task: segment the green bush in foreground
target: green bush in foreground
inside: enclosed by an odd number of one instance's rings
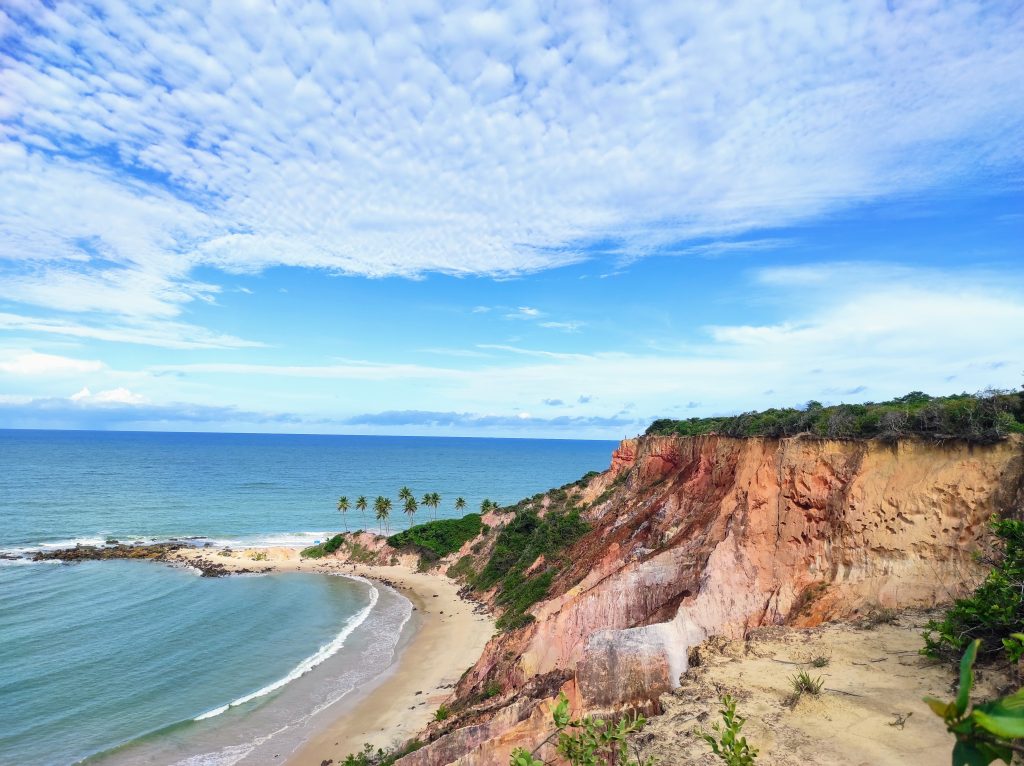
[[[419,524],[387,538],[389,545],[395,548],[402,548],[408,546],[415,546],[430,552],[435,558],[441,558],[459,550],[464,543],[476,537],[482,530],[481,516],[472,512],[459,519],[446,519]]]
[[[947,703],[932,697],[925,697],[924,700],[936,715],[943,719],[949,732],[957,738],[952,753],[952,766],[986,766],[997,759],[1010,764],[1015,750],[1022,750],[1013,742],[1024,737],[1024,688],[1012,695],[972,706],[969,712],[971,692],[974,680],[973,668],[981,641],[976,639],[971,641],[961,660],[959,689],[956,699]],[[1018,640],[1024,639],[1024,635],[1016,634]]]
[[[568,699],[560,693],[559,700],[552,713],[555,731],[531,753],[521,748],[512,752],[510,766],[546,766],[544,761],[534,758],[534,754],[557,737],[557,751],[573,766],[653,766],[654,759],[634,760],[629,758],[627,748],[627,736],[643,729],[646,721],[642,715],[632,718],[624,717],[617,723],[589,717],[573,720],[569,714]]]
[[[1008,519],[994,519],[990,524],[998,540],[998,558],[993,568],[982,583],[970,597],[956,600],[942,621],[931,620],[927,624],[923,635],[925,642],[924,653],[934,657],[955,657],[962,653],[974,639],[983,639],[989,648],[989,654],[995,654],[1002,645],[1013,655],[1015,651],[1014,642],[1008,638],[1010,634],[1024,632],[1024,522]]]
[[[745,737],[741,736],[741,731],[746,719],[736,713],[736,701],[728,694],[721,698],[721,710],[722,722],[713,724],[710,732],[706,731],[699,732],[699,736],[709,744],[714,754],[728,766],[753,766],[759,750],[750,746]]]

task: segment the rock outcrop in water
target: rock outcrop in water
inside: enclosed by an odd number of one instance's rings
[[[57,560],[71,563],[92,560],[130,559],[168,562],[175,561],[169,557],[174,552],[192,548],[188,544],[176,541],[170,541],[146,544],[133,544],[115,543],[107,545],[77,545],[71,548],[37,551],[32,556],[33,561]],[[219,577],[234,574],[251,573],[246,569],[229,569],[223,564],[196,557],[188,560],[189,566],[199,569],[203,577]]]
[[[710,635],[740,637],[753,628],[770,625],[813,625],[883,607],[929,606],[963,593],[982,572],[972,555],[988,543],[988,518],[996,513],[1020,514],[1024,500],[1024,455],[1019,435],[986,447],[950,442],[727,438],[712,435],[697,437],[654,436],[624,441],[613,455],[610,470],[570,489],[570,500],[581,505],[592,530],[574,545],[545,599],[531,608],[533,623],[495,637],[456,689],[455,716],[425,732],[431,744],[399,761],[404,766],[456,763],[466,766],[506,766],[512,748],[537,746],[550,732],[547,703],[563,690],[579,712],[609,712],[633,708],[657,713],[660,695],[676,686],[687,667],[688,650]],[[493,545],[493,535],[472,545]]]

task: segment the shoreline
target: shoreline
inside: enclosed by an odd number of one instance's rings
[[[376,750],[404,743],[427,725],[441,703],[448,699],[461,676],[478,658],[494,632],[494,619],[473,602],[460,598],[457,583],[439,575],[415,571],[404,565],[382,566],[351,563],[335,558],[301,559],[298,548],[281,547],[237,550],[225,555],[223,549],[182,549],[167,556],[166,561],[190,566],[220,564],[230,572],[245,570],[250,573],[291,572],[355,575],[389,586],[412,602],[416,624],[407,641],[398,650],[394,662],[371,682],[318,715],[323,717],[313,734],[282,760],[293,766],[321,766],[324,762],[343,763],[347,754],[359,752],[367,742]],[[265,554],[266,560],[254,560],[251,556]]]

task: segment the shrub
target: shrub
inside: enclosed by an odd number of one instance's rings
[[[959,689],[956,699],[948,703],[931,697],[924,698],[925,703],[945,722],[947,729],[956,739],[952,753],[952,766],[986,766],[997,759],[1009,764],[1013,755],[1013,740],[1024,738],[1024,688],[1012,695],[972,706],[969,712],[970,695],[974,680],[973,667],[981,641],[976,639],[970,642],[961,660]]]
[[[589,527],[576,510],[558,511],[549,509],[548,513],[542,520],[535,510],[521,510],[497,535],[491,557],[481,571],[473,579],[471,585],[475,590],[484,590],[499,585],[496,603],[506,608],[497,622],[499,629],[506,630],[518,628],[533,619],[525,613],[528,608],[545,597],[560,567],[558,555],[586,533]],[[545,565],[529,575],[525,573],[541,556],[545,556]]]
[[[345,540],[344,535],[338,534],[324,542],[307,548],[301,551],[300,556],[307,558],[321,558],[334,552],[341,547]]]
[[[424,743],[416,739],[409,741],[399,748],[377,749],[375,753],[369,742],[364,745],[363,750],[357,753],[350,753],[339,766],[392,766],[399,759],[423,747]]]
[[[474,560],[473,556],[467,554],[461,558],[447,569],[447,573],[448,577],[454,579],[472,578],[475,574],[474,564]]]
[[[807,671],[803,670],[789,678],[793,688],[795,697],[798,698],[804,694],[818,695],[823,687],[824,680],[820,677],[814,679]]]
[[[630,760],[627,749],[627,736],[641,730],[647,721],[641,716],[621,718],[617,723],[587,716],[577,720],[570,717],[567,698],[562,692],[552,714],[555,730],[546,740],[531,753],[521,748],[514,750],[511,757],[510,766],[545,766],[545,762],[534,758],[534,754],[545,745],[557,739],[557,752],[573,766],[653,766],[654,759]]]
[[[435,711],[434,720],[440,722],[445,720],[449,717],[451,712],[447,705],[443,704]]]
[[[713,724],[710,732],[703,731],[698,735],[709,744],[714,754],[728,766],[753,766],[757,757],[758,751],[749,745],[745,737],[741,736],[741,731],[746,719],[736,714],[736,702],[729,694],[721,698],[721,710],[722,722]]]
[[[944,397],[932,397],[921,392],[914,392],[886,402],[858,404],[842,404],[826,407],[817,402],[808,402],[803,409],[791,408],[771,409],[731,416],[676,420],[663,418],[654,421],[647,430],[648,434],[693,436],[714,433],[736,437],[764,436],[777,438],[805,433],[831,438],[873,438],[893,439],[913,435],[935,438],[958,438],[977,443],[993,443],[1014,432],[1024,433],[1024,393],[990,390],[974,394],[962,394]]]
[[[1024,593],[1021,588],[1024,581],[1024,522],[1007,519],[995,519],[990,523],[997,538],[998,554],[997,562],[981,584],[970,597],[957,600],[941,621],[933,620],[927,623],[923,636],[925,643],[924,653],[934,657],[953,657],[961,654],[974,639],[984,639],[991,648],[989,654],[997,653],[1003,640],[1011,634],[1024,631]]]
[[[470,513],[460,519],[443,519],[414,526],[409,529],[391,536],[388,540],[389,545],[394,548],[413,546],[429,552],[428,556],[436,560],[459,550],[464,543],[480,534],[482,527],[480,514]]]

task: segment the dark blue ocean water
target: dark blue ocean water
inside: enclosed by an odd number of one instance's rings
[[[143,562],[90,562],[72,565],[0,561],[0,764],[63,764],[91,757],[111,762],[217,764],[272,762],[275,749],[287,751],[312,713],[327,706],[389,664],[410,610],[405,599],[368,583],[313,574],[205,579],[188,570]],[[460,494],[474,510],[485,497],[506,504],[606,466],[614,443],[581,441],[84,432],[0,431],[0,552],[17,553],[72,543],[196,536],[217,543],[240,545],[305,544],[344,526],[335,504],[339,494],[395,497],[400,486],[442,495],[438,517],[457,515],[452,504]],[[354,528],[373,525],[352,509],[346,522]],[[246,702],[196,722],[206,713],[251,696]],[[423,507],[420,520],[434,513]]]

